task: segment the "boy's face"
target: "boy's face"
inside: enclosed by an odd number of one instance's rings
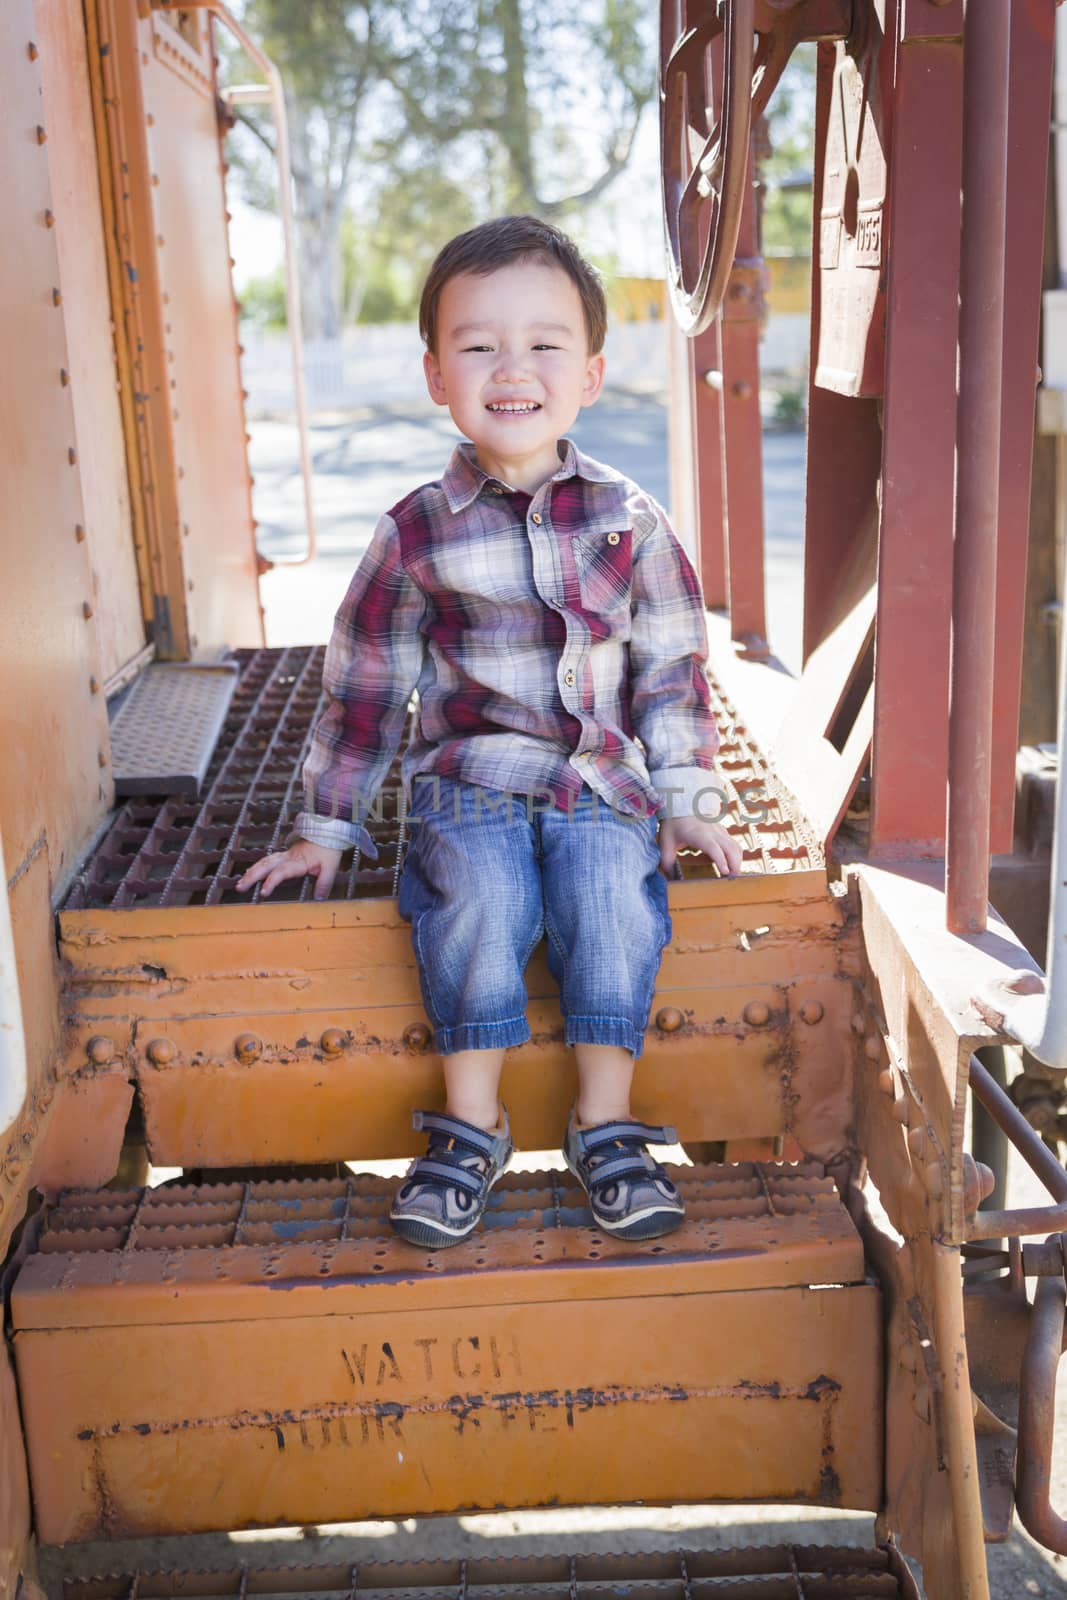
[[[603,383],[604,357],[589,354],[586,323],[578,288],[563,269],[537,258],[512,264],[486,276],[464,274],[448,280],[439,299],[437,351],[425,353],[424,364],[429,391],[436,404],[447,405],[457,426],[474,444],[482,469],[530,493],[558,469],[557,441],[572,425],[580,409],[595,402]]]

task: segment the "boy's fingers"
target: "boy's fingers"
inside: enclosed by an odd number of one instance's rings
[[[335,880],[337,871],[336,867],[323,864],[315,874],[315,886],[313,897],[315,901],[322,901],[328,898]]]
[[[258,860],[246,870],[236,885],[237,890],[242,892],[252,887],[269,873],[274,863],[278,858],[276,854],[271,854]]]
[[[276,859],[264,881],[261,893],[263,897],[268,897],[278,885],[291,878],[305,875],[308,870],[307,864],[301,860],[294,860],[285,856]]]

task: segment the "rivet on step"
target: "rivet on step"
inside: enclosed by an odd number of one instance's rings
[[[761,1000],[755,1000],[749,1002],[745,1007],[743,1013],[744,1021],[754,1027],[763,1027],[770,1018],[770,1009],[767,1003]]]
[[[917,1161],[921,1161],[928,1146],[928,1136],[923,1126],[916,1126],[909,1131],[907,1138],[908,1147],[912,1155]]]
[[[431,1041],[431,1029],[424,1023],[414,1023],[408,1025],[404,1030],[402,1037],[404,1046],[413,1053],[423,1053],[429,1048]]]
[[[258,1058],[262,1051],[262,1040],[253,1033],[242,1033],[235,1041],[234,1049],[238,1059],[245,1062],[252,1061]]]
[[[882,1043],[878,1034],[871,1034],[866,1038],[864,1046],[864,1051],[867,1058],[873,1061],[880,1059],[882,1052]]]
[[[910,1102],[907,1096],[902,1094],[899,1099],[895,1100],[893,1107],[893,1113],[896,1118],[902,1125],[906,1126],[909,1120],[910,1110]]]
[[[813,1025],[822,1020],[824,1013],[823,1004],[817,1000],[808,1000],[801,1005],[799,1015],[806,1024]]]
[[[88,1058],[93,1064],[102,1065],[110,1061],[115,1053],[113,1041],[105,1036],[94,1036],[88,1042],[86,1049]]]
[[[12,1157],[4,1163],[4,1176],[8,1178],[16,1178],[23,1170],[23,1161],[17,1157]]]
[[[682,1013],[678,1008],[671,1006],[661,1007],[656,1014],[655,1025],[660,1032],[670,1033],[680,1030],[684,1020]]]
[[[42,1086],[38,1095],[38,1101],[41,1108],[46,1110],[51,1104],[54,1098],[55,1090],[55,1085],[50,1081],[46,1081]]]
[[[866,1018],[862,1012],[858,1011],[851,1016],[851,1026],[853,1030],[858,1033],[863,1033],[866,1028]]]
[[[47,139],[47,133],[45,128],[40,125],[36,125],[36,140],[39,145],[43,145]]]
[[[39,52],[38,48],[34,42],[30,41],[27,46],[27,52],[29,60],[33,61],[38,59]]]
[[[926,1165],[923,1172],[923,1177],[926,1188],[931,1197],[937,1201],[941,1198],[943,1191],[943,1176],[940,1162],[935,1160]]]
[[[155,1065],[164,1065],[174,1060],[177,1053],[175,1045],[168,1038],[159,1038],[151,1041],[147,1048],[147,1056]]]
[[[878,1084],[880,1091],[888,1097],[893,1097],[896,1092],[896,1083],[894,1069],[890,1066],[885,1068],[879,1073]]]
[[[327,1028],[321,1036],[320,1043],[322,1051],[329,1056],[338,1056],[343,1052],[346,1042],[346,1036],[343,1030],[336,1028]]]

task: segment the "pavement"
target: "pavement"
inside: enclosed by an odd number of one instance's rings
[[[872,1544],[874,1519],[866,1514],[771,1506],[638,1507],[515,1512],[200,1536],[194,1539],[141,1541],[120,1547],[100,1545],[42,1552],[42,1574],[55,1595],[64,1572],[115,1570],[118,1558],[155,1568],[175,1560],[205,1568],[222,1565],[469,1557],[484,1554],[596,1553],[785,1543]],[[456,436],[447,415],[427,403],[424,407],[370,407],[342,417],[320,419],[311,434],[321,555],[311,567],[276,568],[262,582],[269,645],[325,641],[331,620],[378,516],[414,485],[438,475]],[[795,672],[799,667],[804,447],[802,433],[769,433],[763,439],[769,629],[778,656]],[[608,391],[595,408],[583,413],[574,436],[590,454],[620,466],[665,504],[669,501],[665,409],[658,396]],[[283,421],[252,423],[251,455],[261,550],[273,559],[299,556],[305,536],[294,428]],[[1007,1543],[988,1550],[993,1600],[1067,1596],[1067,1561],[1042,1551],[1017,1527]],[[1055,1504],[1067,1509],[1067,1403],[1060,1403]],[[1038,1204],[1041,1190],[1016,1163],[1009,1180],[1009,1205]]]

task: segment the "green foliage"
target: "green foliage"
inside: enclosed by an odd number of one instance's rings
[[[273,274],[247,280],[241,291],[241,322],[261,330],[287,327],[287,314],[284,269],[279,267]]]
[[[816,53],[813,45],[804,45],[795,50],[772,97],[768,110],[770,152],[762,164],[762,177],[766,186],[763,211],[763,242],[765,251],[801,255],[810,254],[812,233],[812,200],[810,183],[814,161],[814,116]]]

